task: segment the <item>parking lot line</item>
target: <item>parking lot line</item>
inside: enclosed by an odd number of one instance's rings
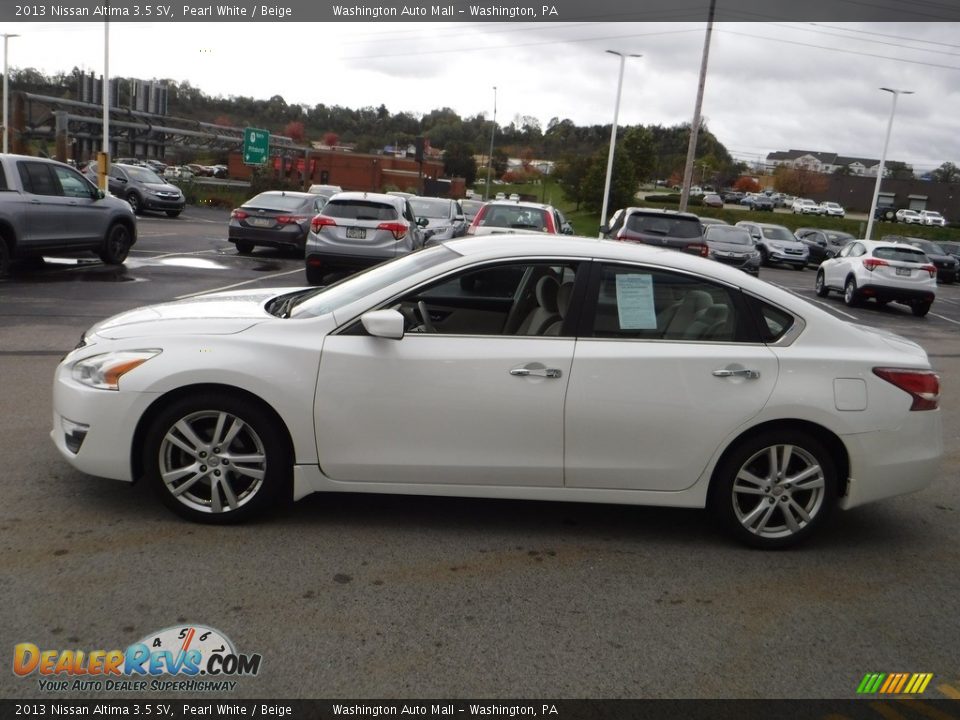
[[[216,254],[217,250],[208,248],[208,249],[186,252],[167,252],[146,250],[132,249],[129,251],[133,253],[151,254],[158,253],[153,257],[157,258],[161,258],[177,256],[208,254]]]
[[[943,316],[935,313],[930,312],[928,314],[946,321],[960,326],[960,322]]]
[[[223,291],[239,287],[266,279],[280,277],[292,274],[304,272],[302,267],[294,270],[268,275],[229,285],[182,295],[176,296],[175,299],[183,299],[193,297],[210,293]]]

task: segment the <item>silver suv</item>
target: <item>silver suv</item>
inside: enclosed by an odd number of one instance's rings
[[[775,263],[788,265],[799,271],[804,270],[809,259],[809,250],[805,244],[799,240],[784,226],[766,223],[759,223],[747,221],[736,222],[736,227],[747,228],[760,254],[762,265],[767,266]]]
[[[137,215],[145,211],[165,212],[169,217],[179,217],[185,206],[185,196],[179,187],[170,183],[148,166],[114,163],[110,167],[108,178],[108,191],[115,196],[126,200]],[[95,185],[97,181],[97,169],[94,163],[87,169],[87,176]]]
[[[306,278],[310,284],[321,284],[325,276],[333,272],[352,272],[422,248],[424,244],[423,226],[427,224],[426,218],[417,219],[407,199],[386,194],[357,192],[344,192],[333,195],[320,213],[313,218],[305,247]]]

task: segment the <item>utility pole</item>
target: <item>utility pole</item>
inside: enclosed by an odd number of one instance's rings
[[[701,117],[701,112],[707,71],[709,52],[715,12],[716,0],[711,0],[709,8],[707,28],[702,57],[697,95],[693,119],[691,126],[690,137],[684,172],[679,209],[682,212],[687,210],[692,176]]]

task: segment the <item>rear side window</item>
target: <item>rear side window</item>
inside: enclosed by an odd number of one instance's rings
[[[398,219],[398,213],[394,206],[387,204],[361,200],[338,200],[334,199],[327,203],[323,210],[323,214],[332,218],[356,220],[385,221]]]
[[[879,247],[874,249],[873,256],[879,259],[926,264],[929,260],[922,251],[911,247]]]
[[[37,195],[57,196],[61,194],[59,186],[48,164],[28,161],[18,163],[18,170],[25,190]]]
[[[634,213],[629,216],[626,225],[627,229],[634,232],[644,233],[681,238],[699,238],[701,234],[701,228],[698,220],[694,218],[682,218],[654,215],[649,215]]]

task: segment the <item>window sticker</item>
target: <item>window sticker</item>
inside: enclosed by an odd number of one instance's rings
[[[617,274],[616,279],[616,287],[617,305],[620,328],[624,330],[653,330],[657,328],[657,321],[654,300],[652,275],[646,274]]]

